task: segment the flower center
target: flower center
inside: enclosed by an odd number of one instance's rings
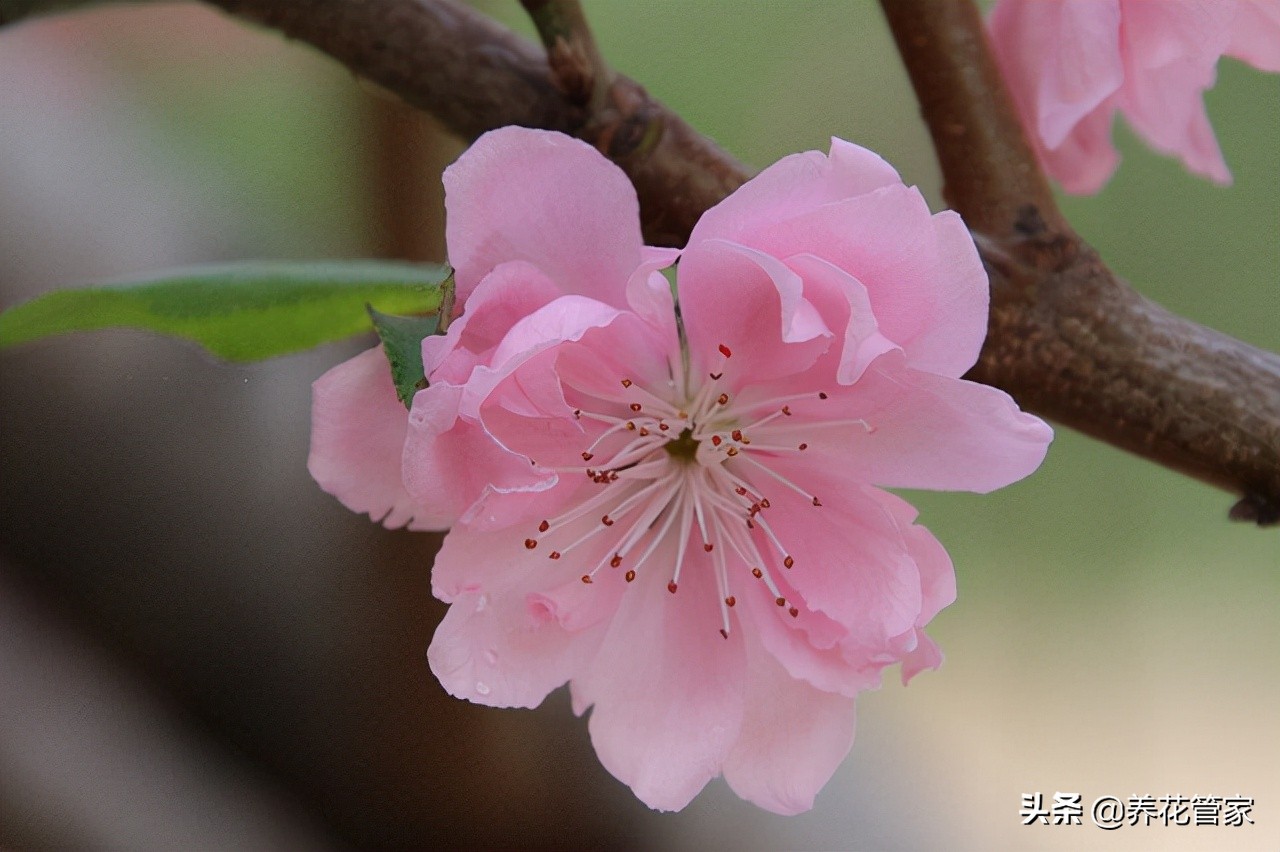
[[[679,433],[678,437],[666,443],[664,448],[675,460],[686,462],[692,462],[696,460],[699,443],[693,436],[693,428],[685,428]]]
[[[714,572],[721,614],[720,633],[727,639],[731,628],[730,612],[737,602],[733,589],[749,572],[751,582],[761,582],[777,605],[797,617],[775,579],[779,569],[790,570],[796,562],[766,515],[772,504],[766,492],[780,487],[801,496],[814,507],[822,506],[820,499],[775,469],[779,459],[809,448],[799,433],[827,426],[855,423],[870,429],[863,420],[836,422],[808,415],[795,416],[790,405],[828,399],[826,392],[811,392],[743,401],[731,398],[721,381],[732,352],[721,344],[717,365],[695,389],[686,377],[682,387],[650,388],[621,377],[622,399],[608,400],[584,393],[574,417],[602,426],[581,453],[583,467],[559,468],[566,473],[577,469],[599,487],[556,518],[543,520],[524,546],[532,550],[548,539],[548,558],[556,561],[579,549],[598,554],[589,558],[580,580],[590,585],[601,570],[623,568],[625,582],[633,582],[642,570],[667,572],[669,593],[676,594],[696,531]],[[649,563],[662,545],[675,559],[664,566]]]

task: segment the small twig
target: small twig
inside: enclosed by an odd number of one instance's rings
[[[607,103],[607,94],[614,80],[614,74],[602,57],[578,0],[520,0],[536,27],[545,48],[553,81],[571,104],[585,107],[594,112],[604,109]]]

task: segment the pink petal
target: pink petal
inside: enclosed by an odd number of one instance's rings
[[[839,347],[836,380],[843,384],[850,384],[856,381],[876,357],[899,347],[880,333],[866,289],[861,282],[843,270],[812,254],[799,254],[786,259],[786,265],[803,279],[806,299],[816,307],[827,328],[845,330]]]
[[[880,333],[903,349],[910,363],[924,370],[959,376],[975,362],[985,336],[987,323],[988,281],[969,233],[958,216],[949,212],[933,215],[918,190],[897,185],[831,204],[779,223],[755,235],[750,246],[775,257],[788,258],[798,254],[812,254],[837,267],[859,281],[866,290]],[[681,275],[697,246],[692,244],[681,264]],[[831,329],[841,335],[845,329]]]
[[[642,259],[639,211],[634,189],[625,174],[591,146],[563,134],[507,126],[483,135],[444,174],[447,216],[446,235],[450,260],[456,271],[457,297],[463,304],[484,276],[501,263],[519,260],[530,261],[568,293],[584,294],[616,306],[624,305],[624,290],[629,276]]]
[[[775,578],[787,602],[787,607],[779,607],[763,583],[749,585],[736,595],[740,611],[744,616],[744,626],[792,678],[803,681],[821,691],[853,697],[861,690],[878,687],[880,680],[880,666],[868,666],[866,659],[851,659],[839,645],[849,632],[831,617],[816,609],[788,584],[791,575],[784,572]],[[800,613],[793,618],[789,613],[789,607],[796,607]]]
[[[908,550],[920,574],[922,589],[922,606],[916,621],[916,627],[924,627],[944,608],[955,602],[957,594],[955,571],[949,555],[938,540],[924,527],[914,523],[918,514],[915,508],[901,498],[887,492],[879,491],[875,494],[881,505],[893,515],[905,540]]]
[[[902,683],[906,685],[918,674],[925,670],[937,670],[943,662],[943,654],[934,641],[922,630],[916,630],[917,645],[904,659],[902,663],[901,674]]]
[[[1236,18],[1233,23],[1231,41],[1226,53],[1264,71],[1280,72],[1280,0],[1238,0]]]
[[[792,404],[799,417],[812,417],[819,423],[818,411],[830,419],[859,418],[867,425],[852,424],[841,430],[815,428],[805,459],[786,464],[803,464],[820,469],[841,469],[858,481],[889,487],[988,492],[1026,477],[1039,466],[1052,439],[1052,430],[1038,418],[1020,411],[1014,401],[1002,391],[987,386],[905,368],[895,352],[881,357],[848,392],[832,393],[826,401],[807,403],[802,414],[799,404]]]
[[[579,404],[593,410],[600,407],[589,403],[602,399],[615,402],[619,413],[625,412],[623,379],[646,385],[666,381],[673,358],[678,365],[678,354],[668,353],[664,334],[631,313],[615,314],[609,324],[575,331],[576,337],[551,341],[552,345],[516,363],[511,361],[482,401],[480,413],[486,428],[501,445],[550,468],[581,467],[585,461],[581,455],[607,427],[598,421],[573,415]]]
[[[423,339],[423,360],[427,375],[434,381],[443,381],[460,385],[468,380],[475,366],[489,364],[498,345],[517,322],[562,295],[557,285],[528,262],[516,261],[499,265],[482,279],[467,301],[464,312],[450,324],[446,336],[433,335]]]
[[[719,239],[754,245],[759,234],[790,218],[808,213],[826,204],[871,192],[882,187],[902,184],[896,170],[872,151],[833,137],[829,157],[815,150],[791,155],[768,167],[702,216],[692,232],[688,245],[693,246],[704,240]]]
[[[793,678],[757,644],[748,640],[748,661],[745,706],[740,736],[724,763],[724,779],[740,797],[772,812],[790,815],[812,809],[816,793],[827,783],[852,747],[855,727],[855,699],[822,691]]]
[[[603,628],[568,631],[559,620],[544,617],[528,598],[538,587],[562,581],[572,568],[542,561],[532,570],[535,557],[524,549],[518,529],[481,533],[455,527],[446,538],[432,570],[433,593],[452,604],[434,636],[427,656],[433,672],[451,695],[483,704],[501,707],[533,707],[587,665],[601,639]]]
[[[1082,120],[1060,146],[1051,150],[1039,149],[1044,166],[1049,175],[1060,183],[1065,192],[1078,195],[1098,193],[1114,174],[1121,158],[1112,141],[1112,128],[1115,110],[1114,98]]]
[[[525,458],[497,446],[480,424],[460,416],[459,408],[464,388],[437,383],[415,395],[403,448],[402,473],[405,488],[423,508],[424,515],[433,526],[446,527],[462,521],[487,527],[503,527],[527,515],[529,502],[545,498],[545,492],[556,483],[555,475],[533,469]]]
[[[368,513],[372,519],[392,528],[408,525],[413,529],[439,529],[430,513],[407,492],[401,478],[401,463],[409,417],[396,395],[389,366],[381,347],[375,347],[329,370],[313,384],[312,431],[308,470],[319,485],[353,511]]]
[[[1044,148],[1055,149],[1063,145],[1079,123],[1099,109],[1124,81],[1120,52],[1121,15],[1118,0],[1084,3],[1001,0],[991,12],[989,27],[993,50],[1030,135]]]
[[[832,334],[813,305],[803,297],[804,281],[775,257],[732,242],[716,239],[692,243],[682,257],[678,275],[679,299],[694,371],[702,373],[724,367],[731,387],[764,381],[804,371],[830,347]],[[720,347],[724,346],[733,354],[726,366]]]
[[[753,479],[758,493],[768,497],[772,506],[759,515],[772,528],[795,566],[788,570],[773,566],[801,596],[808,607],[832,618],[863,646],[880,649],[892,638],[914,627],[921,609],[921,581],[897,522],[874,496],[848,483],[844,476],[803,468],[793,477],[791,468],[778,460],[773,468],[821,499],[821,507],[762,475]],[[839,471],[839,460],[826,458],[826,471]]]
[[[571,683],[577,712],[594,703],[589,722],[591,738],[603,765],[650,807],[661,810],[682,809],[710,779],[716,776],[738,737],[743,713],[744,654],[741,631],[733,631],[727,641],[716,634],[721,623],[711,564],[697,548],[692,562],[686,564],[677,594],[667,593],[668,573],[658,570],[642,571],[625,595],[588,671]],[[672,565],[673,553],[660,550],[653,565]]]
[[[1214,84],[1217,60],[1228,45],[1233,10],[1229,4],[1169,1],[1161,3],[1125,3],[1125,82],[1116,101],[1135,130],[1156,150],[1181,158],[1188,169],[1223,184],[1231,179],[1208,121],[1203,104],[1203,92]]]

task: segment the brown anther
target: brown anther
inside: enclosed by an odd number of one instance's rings
[[[806,443],[802,443],[798,445],[798,450],[804,451],[808,448],[808,444]]]
[[[660,421],[658,425],[661,431],[668,431],[670,427],[665,423]]]
[[[723,638],[727,640],[729,638],[729,634],[727,630],[722,627],[719,631]]]
[[[546,532],[549,528],[549,522],[546,520],[542,520],[537,529],[541,532]]]
[[[714,381],[718,381],[723,376],[723,372],[714,372],[708,374],[710,378]]]
[[[576,409],[574,412],[574,417],[580,420],[582,413],[581,409]]]
[[[738,486],[734,488],[736,493],[741,496],[745,496],[747,494],[747,490],[742,486]]]
[[[737,447],[731,446],[727,450],[727,455],[731,457],[737,455],[739,451],[738,451]]]
[[[631,431],[635,431],[637,427],[633,421],[627,421],[625,425],[627,430]]]
[[[794,618],[798,617],[799,612],[798,608],[794,607],[789,608],[789,614]]]
[[[744,439],[741,430],[736,429],[731,432],[731,438],[735,441],[740,442]]]
[[[759,504],[762,508],[766,509],[771,507],[771,502],[766,498],[762,498]]]
[[[709,553],[713,551],[714,545],[713,543],[704,543],[704,551]]]
[[[812,504],[816,507],[822,506],[822,504],[818,497],[814,496],[812,499]]]
[[[623,378],[621,381],[621,383],[624,388],[629,388],[632,384],[632,380]]]
[[[687,420],[689,416],[687,412],[683,410],[679,410],[677,413],[677,417],[683,420]]]
[[[785,568],[789,569],[793,568],[794,564],[794,559],[789,555],[784,558],[783,563]]]
[[[736,603],[736,598],[731,595],[725,598],[725,602],[726,606],[730,607],[734,607]]]
[[[586,452],[585,451],[580,455],[584,461],[590,461],[594,457],[594,453]]]
[[[718,404],[722,406],[727,404],[729,400],[729,397],[727,393],[721,393],[717,399]]]
[[[638,431],[638,435],[642,437],[648,436],[651,432],[645,427],[641,427]]]
[[[593,581],[590,575],[584,575],[580,578],[584,584],[591,584]]]
[[[625,581],[629,583],[634,581],[637,573],[633,570],[628,570],[625,575]]]
[[[721,445],[722,441],[721,437],[718,435],[713,435],[711,439],[712,445],[717,447]]]
[[[790,411],[789,405],[785,405],[781,408],[781,412],[786,416],[791,416],[792,414],[791,409]]]
[[[531,550],[537,547],[537,540],[528,537],[525,541],[525,547]]]
[[[629,407],[631,411],[636,412],[640,412],[642,409],[642,405],[639,403],[631,403]]]
[[[619,567],[622,561],[621,555],[615,554],[610,561],[610,566],[614,568]]]
[[[762,570],[758,567],[755,567],[750,570],[754,577],[758,579],[762,578],[763,574]]]
[[[601,517],[601,523],[605,526],[613,526],[614,522],[607,514]]]
[[[818,396],[820,400],[821,399],[824,400],[828,398],[828,394],[824,392],[819,392]]]
[[[748,529],[754,529],[755,525],[751,518],[746,518],[746,525]]]
[[[728,358],[732,356],[731,350],[725,344],[720,344],[718,348],[721,354]]]
[[[560,559],[561,555],[560,551],[552,551],[548,556],[549,559],[556,560]]]
[[[670,581],[667,585],[667,589],[670,593],[675,594],[677,590],[678,586],[674,581]]]
[[[786,606],[786,599],[783,597],[779,597],[775,599],[776,605],[780,607]]]

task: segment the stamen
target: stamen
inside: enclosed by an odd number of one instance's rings
[[[743,455],[743,461],[753,465],[797,493],[807,498],[812,502],[814,506],[820,506],[821,504],[817,497],[799,486],[787,478],[778,473],[770,467],[761,463],[755,459],[748,455]]]

